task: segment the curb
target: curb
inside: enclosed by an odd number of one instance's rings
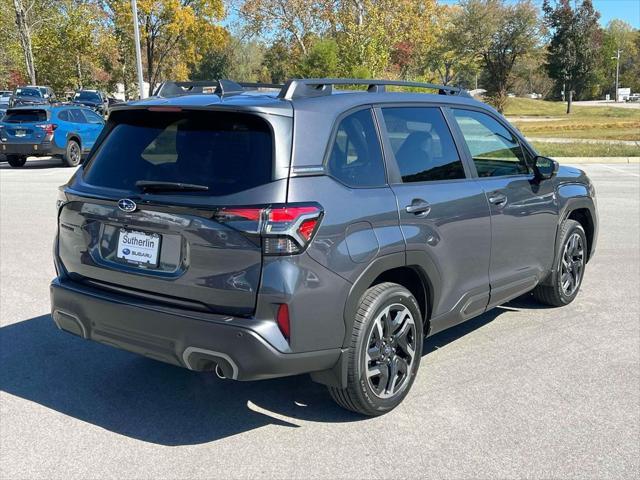
[[[640,157],[554,157],[553,158],[562,164],[632,164],[640,164]]]

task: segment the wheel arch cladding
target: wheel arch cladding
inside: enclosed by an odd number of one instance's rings
[[[432,302],[429,296],[432,290],[429,286],[429,281],[425,274],[417,267],[413,266],[403,266],[390,269],[380,274],[372,283],[368,288],[385,282],[389,282],[398,284],[409,290],[416,299],[422,316],[425,336],[428,332],[429,321],[430,315],[430,306]]]
[[[75,141],[82,149],[82,143],[79,135],[75,133],[70,133],[67,139],[67,143],[72,140]]]
[[[587,208],[577,208],[569,212],[567,219],[574,220],[581,224],[585,232],[586,237],[587,241],[587,253],[588,251],[587,259],[587,263],[590,259],[591,255],[591,249],[593,244],[594,230],[594,222],[590,210]]]
[[[419,303],[425,326],[424,332],[427,333],[429,325],[427,322],[430,317],[432,308],[434,304],[436,288],[432,283],[434,279],[423,269],[413,265],[407,265],[407,260],[404,252],[395,253],[376,258],[367,268],[352,286],[345,305],[344,315],[345,331],[350,333],[353,326],[353,322],[362,297],[369,288],[375,285],[386,281],[401,284],[411,292]],[[343,348],[347,347],[348,335],[345,333],[345,338]]]

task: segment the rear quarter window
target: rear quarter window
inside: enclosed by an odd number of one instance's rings
[[[84,175],[85,182],[93,185],[136,192],[141,190],[135,185],[139,180],[188,183],[208,186],[207,192],[188,192],[194,194],[216,196],[233,194],[271,182],[273,169],[273,136],[269,123],[256,115],[225,112],[184,111],[178,112],[121,111],[113,115],[109,122],[109,133],[87,165]]]
[[[330,152],[327,166],[330,175],[349,187],[377,187],[385,185],[386,179],[382,153],[371,111],[367,108],[348,115],[340,121]]]

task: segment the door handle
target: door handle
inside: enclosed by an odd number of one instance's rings
[[[407,205],[405,208],[406,212],[413,214],[417,216],[423,217],[429,214],[431,207],[429,203],[422,199],[413,199],[410,205]]]
[[[501,207],[505,206],[508,200],[507,196],[506,195],[499,192],[493,192],[489,194],[489,202],[499,207]]]

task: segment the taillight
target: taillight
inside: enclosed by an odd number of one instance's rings
[[[323,211],[319,205],[304,205],[290,204],[284,206],[225,208],[218,210],[215,215],[215,219],[232,227],[250,233],[259,234],[262,238],[263,254],[268,255],[287,255],[300,253],[304,251],[312,239],[320,223]]]
[[[43,125],[38,125],[39,127],[40,128],[44,130],[45,135],[53,135],[54,131],[58,126],[57,124],[41,124]]]

